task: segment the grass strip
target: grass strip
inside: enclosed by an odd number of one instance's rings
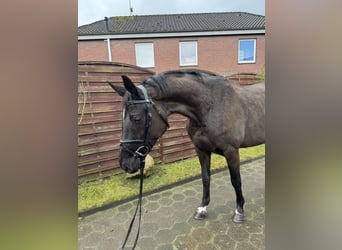
[[[92,209],[104,206],[117,201],[123,200],[138,194],[139,188],[139,178],[130,179],[126,179],[126,175],[123,171],[105,179],[100,179],[93,181],[80,183],[78,186],[78,212],[80,213]],[[199,175],[201,171],[199,162],[197,157],[193,157],[188,159],[167,164],[158,164],[154,166],[152,174],[144,180],[144,192],[147,192],[159,189],[195,176]],[[240,154],[241,162],[259,157],[265,155],[265,144],[258,146],[240,149]],[[211,170],[217,170],[226,168],[227,164],[225,158],[219,155],[212,154],[211,161]]]

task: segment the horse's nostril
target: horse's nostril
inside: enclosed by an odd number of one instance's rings
[[[120,165],[122,169],[126,172],[128,172],[128,169],[126,165],[124,164],[122,164]]]
[[[137,170],[131,169],[126,169],[128,170],[125,172],[131,173],[129,174],[137,172]]]
[[[133,173],[137,171],[133,169],[132,169],[126,164],[122,164],[121,167],[124,171],[128,173]]]

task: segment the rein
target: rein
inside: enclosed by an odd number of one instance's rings
[[[120,249],[120,250],[124,249],[131,232],[138,210],[139,208],[139,213],[138,228],[134,243],[132,249],[135,249],[139,237],[140,231],[141,219],[141,215],[143,184],[143,173],[145,165],[145,159],[146,155],[150,152],[151,148],[149,147],[148,142],[150,136],[150,132],[152,119],[151,106],[155,108],[154,104],[151,99],[149,99],[146,89],[140,84],[137,88],[141,89],[144,95],[145,100],[133,100],[129,101],[129,104],[137,105],[142,104],[147,105],[146,114],[147,120],[146,118],[145,132],[144,139],[138,139],[120,140],[120,144],[123,149],[135,157],[140,159],[140,180],[139,193],[137,205],[129,226],[125,239]],[[143,145],[138,147],[135,151],[129,149],[125,144],[134,144],[136,143],[143,143]],[[158,112],[164,122],[169,126],[166,120],[161,116],[160,112]]]
[[[125,239],[120,249],[121,250],[123,250],[124,249],[130,234],[136,217],[138,209],[139,207],[139,214],[138,229],[134,243],[132,249],[135,249],[139,236],[140,232],[141,218],[142,197],[143,185],[143,175],[145,160],[145,158],[141,158],[140,167],[140,180],[139,195],[137,205],[133,216],[130,223]]]

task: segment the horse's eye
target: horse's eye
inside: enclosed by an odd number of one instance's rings
[[[141,120],[141,116],[137,114],[131,114],[130,116],[130,120],[136,122]]]

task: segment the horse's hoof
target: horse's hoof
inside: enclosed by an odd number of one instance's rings
[[[203,213],[199,213],[195,212],[194,217],[194,219],[198,220],[202,220],[206,218],[207,215]]]
[[[198,207],[194,215],[194,219],[198,220],[202,220],[207,217],[207,212],[206,207]]]
[[[235,209],[235,213],[232,219],[233,222],[239,224],[243,223],[244,221],[244,213],[241,213],[236,210]]]

